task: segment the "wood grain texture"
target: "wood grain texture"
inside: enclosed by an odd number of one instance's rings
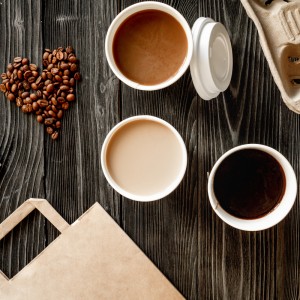
[[[26,117],[13,103],[9,103],[1,92],[0,100],[0,222],[4,219],[29,197],[43,197],[45,193],[43,176],[44,170],[43,128],[37,124],[34,116]],[[34,63],[40,61],[42,45],[42,30],[40,21],[41,5],[40,1],[29,1],[13,0],[11,1],[0,1],[0,34],[1,38],[0,51],[0,59],[1,73],[6,70],[6,66],[15,56],[26,56]],[[35,214],[27,219],[7,237],[0,243],[0,268],[10,277],[23,267],[44,248],[45,244],[44,220]]]
[[[82,80],[76,87],[77,101],[64,116],[62,134],[60,140],[55,143],[49,139],[45,139],[46,174],[46,196],[69,222],[73,222],[97,200],[104,207],[118,222],[119,218],[119,197],[107,183],[101,170],[100,157],[101,147],[106,135],[113,125],[119,121],[118,110],[118,96],[119,84],[106,63],[104,51],[104,40],[109,25],[117,12],[117,4],[107,5],[107,1],[67,1],[51,0],[44,1],[43,14],[43,28],[44,46],[53,49],[60,46],[72,45],[75,49],[79,61]]]
[[[48,0],[40,1],[0,0],[0,65],[1,71],[14,56],[25,55],[40,64],[43,48],[73,45],[80,60],[80,70],[84,78],[77,86],[77,100],[63,118],[62,137],[56,142],[51,141],[32,117],[27,117],[0,94],[0,222],[29,197],[46,197],[68,222],[73,222],[97,200],[104,207],[187,299],[300,299],[300,205],[298,196],[293,208],[285,220],[273,228],[257,233],[241,232],[226,225],[212,210],[207,195],[207,176],[216,160],[225,152],[235,146],[246,143],[263,143],[280,151],[290,160],[298,178],[300,170],[299,147],[300,137],[299,116],[288,110],[282,101],[260,46],[257,31],[238,0],[163,0],[182,13],[191,26],[199,16],[210,17],[223,23],[228,30],[233,45],[234,67],[230,87],[217,98],[210,101],[201,100],[194,89],[189,70],[179,81],[164,90],[153,92],[136,91],[119,82],[108,66],[104,51],[104,40],[109,25],[118,12],[137,1],[129,0],[98,1],[92,0]],[[101,170],[100,159],[101,146],[108,131],[120,120],[137,114],[150,114],[168,121],[180,132],[186,144],[188,155],[188,168],[184,179],[176,191],[164,199],[150,203],[138,203],[119,196],[107,183]],[[59,234],[35,211],[0,243],[0,268],[11,278]]]

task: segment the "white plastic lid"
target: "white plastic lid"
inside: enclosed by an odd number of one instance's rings
[[[224,26],[220,23],[216,22],[209,18],[200,17],[194,24],[192,29],[192,33],[194,45],[192,60],[191,59],[190,67],[192,79],[197,92],[202,99],[209,100],[218,96],[220,92],[225,91],[229,85],[231,80],[233,63],[232,48],[228,34]]]

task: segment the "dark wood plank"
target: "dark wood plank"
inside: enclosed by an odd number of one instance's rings
[[[189,72],[189,71],[177,82],[166,89],[154,92],[147,92],[137,91],[122,84],[122,119],[135,115],[147,114],[157,116],[171,123],[179,132],[185,141],[188,153],[188,166],[186,176],[179,188],[169,196],[161,200],[150,203],[139,203],[126,199],[122,199],[122,217],[124,229],[149,257],[181,292],[190,299],[198,299],[197,282],[198,271],[197,254],[197,176],[198,172],[197,149],[197,109],[198,103]],[[192,26],[197,17],[198,1],[163,1],[179,10]],[[122,1],[121,10],[136,1]]]
[[[106,1],[66,1],[52,0],[43,2],[43,26],[44,46],[51,49],[72,44],[80,61],[80,71],[82,75],[82,80],[76,87],[77,100],[66,113],[62,122],[62,135],[56,143],[45,137],[46,197],[69,222],[73,222],[97,200],[118,222],[119,218],[119,197],[107,183],[101,170],[100,159],[101,146],[105,137],[112,125],[119,121],[118,112],[118,98],[119,82],[112,74],[105,60],[104,47],[104,41],[107,29],[113,17],[117,12],[116,2],[111,2],[108,6]]]
[[[29,197],[43,197],[45,193],[43,176],[44,174],[43,129],[36,121],[34,116],[25,116],[14,103],[9,103],[1,92],[0,99],[0,213],[0,222],[2,221]],[[42,40],[41,5],[40,1],[29,1],[14,0],[10,1],[1,1],[0,8],[0,34],[1,38],[0,59],[1,73],[6,70],[6,66],[15,56],[27,56],[33,63],[38,63],[41,58]],[[10,235],[1,242],[0,251],[0,268],[10,277],[21,269],[45,247],[44,230],[44,220],[36,214],[27,219]]]
[[[299,132],[298,116],[287,109],[280,98],[280,94],[273,80],[260,46],[257,32],[252,22],[247,16],[239,1],[201,1],[200,6],[200,14],[208,16],[223,23],[229,31],[233,46],[234,60],[233,76],[230,87],[226,92],[210,102],[199,102],[199,160],[199,170],[206,170],[199,175],[200,184],[199,227],[199,284],[204,285],[205,289],[200,289],[201,298],[222,299],[299,299],[299,207],[297,203],[285,221],[275,227],[261,232],[253,233],[241,232],[226,225],[212,212],[206,192],[207,178],[205,173],[210,171],[215,161],[225,152],[235,146],[246,143],[260,143],[268,145],[283,152],[290,160],[295,168],[297,177],[299,174],[298,146],[293,142],[299,138]],[[287,276],[287,272],[294,274]]]

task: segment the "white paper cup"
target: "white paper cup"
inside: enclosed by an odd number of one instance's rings
[[[148,1],[135,4],[128,7],[119,13],[113,21],[110,26],[107,33],[105,43],[105,50],[107,59],[110,67],[116,76],[122,81],[129,86],[136,89],[142,90],[146,90],[150,91],[155,90],[162,89],[172,84],[178,80],[185,72],[189,66],[192,57],[193,47],[193,42],[191,30],[187,22],[183,16],[175,9],[168,5],[159,2]],[[117,66],[115,62],[112,49],[114,37],[116,32],[125,19],[134,14],[141,11],[150,9],[155,10],[159,10],[167,13],[174,17],[181,25],[185,32],[187,39],[188,47],[186,56],[181,66],[175,75],[171,77],[165,81],[158,84],[152,85],[143,85],[133,81],[124,76]]]
[[[184,176],[186,170],[187,164],[187,153],[185,145],[183,140],[181,136],[175,128],[167,122],[159,118],[153,116],[145,115],[141,115],[128,118],[119,123],[114,127],[110,131],[104,141],[101,152],[101,163],[103,172],[107,180],[112,187],[120,194],[129,199],[139,201],[145,202],[157,200],[165,197],[175,190],[182,180]],[[181,150],[181,156],[180,158],[182,162],[181,167],[174,181],[170,185],[160,192],[155,194],[149,195],[140,195],[131,193],[127,191],[123,188],[118,185],[114,179],[110,174],[107,165],[107,161],[106,157],[108,146],[112,137],[120,128],[129,123],[138,120],[148,120],[156,122],[168,128],[175,136],[177,140]]]
[[[235,228],[247,231],[257,231],[269,228],[280,222],[290,211],[295,201],[297,193],[297,182],[294,170],[286,158],[281,153],[270,147],[259,144],[246,144],[233,148],[221,156],[215,164],[209,176],[208,185],[208,193],[210,202],[213,209],[222,220]],[[225,211],[219,204],[218,200],[214,192],[214,178],[218,168],[224,159],[233,153],[245,149],[254,149],[266,152],[277,160],[283,169],[286,180],[285,192],[281,200],[277,206],[266,215],[262,217],[250,220],[246,219],[241,219],[234,216]]]

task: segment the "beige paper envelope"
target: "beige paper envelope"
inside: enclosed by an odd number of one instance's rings
[[[10,280],[0,271],[0,299],[11,300],[19,300],[76,299],[107,299],[111,300],[118,299],[168,300],[185,299],[115,222],[97,202],[73,224],[69,225],[54,209],[45,199],[29,199],[4,221],[0,226],[0,240],[34,209],[38,209],[62,234],[46,248],[46,249]]]

